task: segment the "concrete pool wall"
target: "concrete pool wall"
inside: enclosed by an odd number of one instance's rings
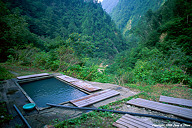
[[[31,103],[35,103],[36,105],[36,107],[35,107],[38,111],[41,110],[46,109],[51,107],[49,106],[45,106],[47,107],[43,106],[43,108],[41,105],[37,105],[40,103],[36,103],[37,101],[36,97],[34,102],[34,100],[32,99],[35,99],[30,97],[32,96],[29,96],[29,90],[28,93],[24,90],[26,89],[23,89],[22,85],[19,84],[27,84],[25,83],[29,84],[33,82],[39,82],[40,80],[44,80],[52,78],[58,79],[56,80],[59,80],[54,82],[56,82],[60,81],[60,83],[63,82],[63,84],[66,84],[72,87],[73,88],[75,88],[79,90],[78,92],[80,91],[88,95],[89,93],[90,95],[90,93],[82,89],[75,86],[68,82],[57,78],[56,76],[63,75],[61,74],[55,73],[57,74],[50,74],[45,76],[41,76],[29,78],[26,78],[22,80],[20,78],[18,81],[18,78],[15,82],[15,83],[18,87],[23,93],[29,101]],[[62,102],[56,104],[62,104],[70,102],[68,101],[64,101]],[[54,97],[49,97],[52,98],[57,98],[54,100],[58,100],[58,98],[53,96]],[[55,87],[51,88],[54,89],[54,90],[58,88],[53,88]],[[76,96],[74,96],[77,98],[80,98]],[[79,95],[77,94],[79,93],[75,94],[75,95]],[[63,97],[65,96],[64,94]],[[48,82],[47,84],[49,84]],[[55,85],[54,83],[53,85]],[[34,86],[36,86],[35,84]],[[41,100],[40,98],[39,100]],[[70,100],[72,100],[71,98]],[[37,86],[38,88],[38,85]],[[82,95],[83,97],[83,94]]]
[[[30,97],[36,104],[39,108],[49,107],[45,104],[47,103],[60,104],[85,96],[89,95],[88,94],[72,86],[53,77],[45,79],[36,81],[20,84],[20,85],[23,89]]]

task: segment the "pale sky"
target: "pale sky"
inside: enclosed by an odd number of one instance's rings
[[[104,0],[98,0],[98,2],[102,2]]]

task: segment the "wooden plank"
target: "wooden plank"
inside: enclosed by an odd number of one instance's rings
[[[151,125],[154,125],[149,123],[145,121],[144,121],[141,119],[131,116],[127,114],[122,117],[123,118],[127,120],[135,123],[135,124],[139,124],[145,127],[150,128],[155,128]]]
[[[78,107],[82,107],[87,106],[92,104],[103,100],[109,98],[120,94],[120,93],[114,90],[107,89],[109,90],[103,90],[105,91],[98,92],[94,94],[89,95],[73,100],[70,101],[71,103]]]
[[[96,96],[92,96],[87,99],[83,100],[78,100],[78,102],[76,102],[76,105],[79,106],[85,106],[91,104],[93,103],[91,102],[95,102],[103,100],[109,98],[111,96],[119,94],[115,91],[113,90],[109,91],[111,92],[106,92],[102,94],[100,94]]]
[[[118,119],[120,120],[126,123],[126,124],[134,126],[138,128],[147,128],[141,125],[143,124],[139,124],[128,120],[123,118]]]
[[[62,76],[55,76],[58,78],[65,81],[71,83],[69,82],[78,81],[78,79],[70,77],[65,75],[60,75]]]
[[[49,76],[51,74],[45,73],[40,73],[42,74],[37,74],[24,76],[17,77],[18,80],[19,78],[19,80],[31,78],[45,76]]]
[[[192,107],[192,100],[183,99],[170,97],[164,96],[160,96],[160,97],[159,101],[162,102],[164,102],[174,104],[181,105],[185,106]]]
[[[83,81],[74,81],[76,82],[71,82],[71,84],[72,84],[87,91],[90,92],[92,92],[97,91],[102,89],[99,87],[93,86],[90,84]]]
[[[139,128],[137,127],[132,125],[126,122],[121,120],[121,118],[115,122],[117,122],[117,123],[122,125],[126,127],[127,128]]]
[[[147,107],[148,106],[151,108],[149,109],[160,110],[163,112],[166,111],[171,113],[169,114],[173,114],[171,112],[179,114],[185,116],[183,115],[188,116],[192,113],[190,113],[191,111],[191,109],[184,108],[176,106],[165,104],[157,102],[146,100],[138,98],[139,99],[135,99],[131,101],[137,104],[142,105],[143,105]]]
[[[176,106],[165,104],[157,102],[147,100],[139,98],[135,99],[133,99],[127,102],[129,104],[141,107],[143,107],[154,110],[162,112],[171,114],[182,117],[189,119],[192,119],[192,109],[184,108]]]
[[[75,78],[70,77],[65,75],[60,75],[62,76],[55,76],[58,78],[72,84],[73,85],[84,90],[89,91],[87,92],[92,92],[97,91],[102,89],[99,87],[97,87],[83,81],[79,80]]]
[[[126,128],[128,127],[124,126],[123,125],[116,122],[114,122],[113,125],[114,126],[118,128]]]
[[[112,90],[108,92],[102,92],[99,94],[98,95],[96,94],[89,95],[88,98],[86,97],[82,99],[78,100],[75,100],[79,102],[76,102],[76,105],[79,106],[85,106],[93,103],[99,101],[106,99],[114,95],[120,94],[119,93],[113,90]]]
[[[120,119],[113,123],[113,125],[119,128],[131,128],[129,127],[134,128],[156,128],[153,126],[154,125],[143,120],[132,116],[127,114],[125,114],[125,115],[120,118]]]

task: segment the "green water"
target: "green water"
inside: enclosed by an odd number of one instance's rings
[[[47,78],[49,79],[45,79],[31,82],[28,83],[20,84],[22,88],[26,91],[27,94],[31,97],[38,107],[47,107],[46,103],[52,103],[57,104],[71,100],[84,96],[88,95],[87,94],[65,83],[61,81],[56,79],[57,78]]]

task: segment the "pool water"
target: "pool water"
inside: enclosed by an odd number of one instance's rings
[[[22,84],[20,84],[21,86],[24,90],[36,104],[39,107],[47,107],[46,103],[50,103],[57,104],[61,103],[75,99],[80,98],[78,97],[86,96],[87,94],[65,83],[61,81],[56,79],[57,78],[47,78],[49,79],[45,79],[31,82]]]

